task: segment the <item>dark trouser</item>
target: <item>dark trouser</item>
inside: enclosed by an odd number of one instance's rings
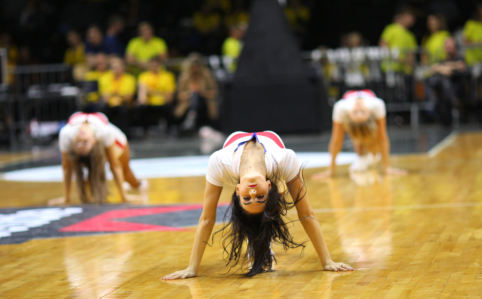
[[[90,102],[86,104],[83,107],[82,111],[86,113],[92,113],[101,112],[104,110],[104,106],[105,104],[101,102],[93,103],[94,102]]]
[[[168,103],[163,105],[156,106],[152,105],[142,105],[138,107],[138,112],[137,116],[138,118],[138,122],[143,128],[145,133],[147,132],[149,125],[157,125],[161,119],[165,119],[167,123],[168,127],[171,126],[174,121],[173,116],[172,108]]]
[[[191,105],[186,111],[182,117],[178,119],[176,123],[179,124],[183,122],[186,118],[189,112],[192,111],[196,112],[196,118],[195,125],[197,129],[203,126],[214,126],[214,123],[209,116],[208,109],[205,98],[194,92],[190,100]]]
[[[104,112],[107,117],[108,117],[109,121],[120,129],[127,137],[128,138],[130,138],[130,131],[129,133],[130,125],[130,109],[126,106],[122,105],[124,106],[115,106],[113,107],[107,106],[104,108]]]
[[[442,124],[446,125],[450,125],[452,122],[452,108],[459,98],[460,100],[464,88],[464,84],[463,77],[459,76],[446,76],[439,74],[435,74],[428,79],[428,85],[432,93],[435,98],[435,112],[440,118]]]

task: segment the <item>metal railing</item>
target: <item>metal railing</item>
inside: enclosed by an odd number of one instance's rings
[[[345,48],[317,50],[303,53],[303,58],[313,64],[319,66],[325,82],[330,104],[333,105],[343,94],[346,90],[358,88],[367,88],[372,90],[386,102],[387,112],[398,112],[405,111],[410,112],[410,120],[412,127],[417,127],[419,123],[419,110],[433,110],[434,104],[427,95],[426,81],[428,77],[430,65],[421,61],[423,57],[427,57],[428,53],[422,48],[412,51],[401,52],[400,50],[377,47],[362,47],[351,49]],[[467,93],[465,103],[474,105],[482,99],[482,93],[479,87],[482,77],[482,64],[478,63],[468,68],[469,79],[467,83]],[[408,56],[413,60],[410,64],[405,61]],[[466,49],[459,52],[463,58]],[[479,45],[467,48],[477,48],[482,49]],[[458,115],[458,111],[454,111],[454,116]],[[454,122],[459,122],[455,116]]]
[[[411,53],[402,53],[398,50],[376,47],[363,47],[352,49],[345,48],[317,50],[302,53],[302,58],[316,67],[323,78],[328,92],[329,104],[333,105],[342,95],[346,90],[356,88],[366,88],[371,89],[381,98],[385,100],[388,112],[406,111],[410,113],[410,122],[413,127],[417,127],[419,123],[419,111],[433,109],[433,102],[430,102],[425,94],[425,83],[427,71],[429,66],[421,62],[421,57],[426,54],[421,48]],[[20,66],[9,68],[6,76],[10,76],[11,80],[8,93],[0,97],[0,104],[3,110],[7,112],[0,115],[0,119],[9,124],[10,136],[18,135],[22,138],[28,134],[30,121],[42,121],[65,120],[73,111],[81,109],[83,93],[81,89],[77,88],[72,75],[72,68],[64,64],[54,64],[50,65],[40,65]],[[229,69],[233,62],[232,57],[213,56],[205,57],[205,62],[212,70],[218,80],[223,81],[229,80],[233,76]],[[481,83],[482,79],[482,64],[477,64],[470,67],[469,94],[469,102],[476,103],[482,99]],[[184,58],[173,58],[166,61],[166,68],[177,74],[181,71]],[[404,55],[410,55],[414,57],[413,64],[408,72],[401,68],[406,68],[406,64],[400,63],[400,58]],[[1,66],[6,69],[6,62]]]

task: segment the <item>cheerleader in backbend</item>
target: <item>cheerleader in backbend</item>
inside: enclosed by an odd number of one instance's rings
[[[329,150],[331,154],[331,163],[329,167],[326,171],[313,175],[312,179],[326,178],[335,174],[336,166],[336,157],[342,148],[345,132],[347,132],[352,142],[358,158],[350,167],[350,171],[365,171],[371,166],[376,165],[381,158],[382,168],[385,174],[401,175],[406,174],[406,171],[390,167],[389,162],[390,144],[386,129],[386,111],[384,101],[380,99],[370,90],[347,91],[343,98],[334,105],[333,116],[333,125],[332,134],[329,146]]]
[[[223,246],[228,255],[228,264],[236,265],[240,260],[249,260],[251,265],[247,277],[271,270],[275,259],[271,249],[271,242],[283,245],[284,249],[300,247],[305,245],[293,241],[284,218],[289,209],[295,207],[300,221],[313,244],[322,264],[323,270],[336,271],[354,270],[349,265],[332,261],[317,218],[309,203],[307,193],[301,172],[301,167],[295,153],[286,148],[278,135],[269,131],[265,132],[251,133],[237,132],[228,137],[222,149],[212,154],[207,169],[203,211],[197,229],[189,265],[186,269],[167,275],[163,279],[180,279],[197,276],[205,248],[210,238],[216,219],[216,212],[219,198],[225,185],[235,186],[230,206],[229,220],[222,230],[224,237]],[[247,241],[247,251],[242,253],[243,241]],[[282,192],[281,183],[286,183],[288,189]],[[294,200],[288,201],[288,192]]]
[[[116,127],[110,123],[105,115],[101,113],[79,113],[72,114],[67,124],[59,133],[59,145],[62,156],[63,179],[64,185],[64,198],[52,200],[51,204],[70,204],[70,195],[72,175],[75,174],[79,196],[82,203],[105,203],[108,192],[105,169],[105,164],[108,160],[117,187],[120,193],[123,202],[127,202],[130,198],[126,191],[131,188],[142,190],[147,190],[147,180],[138,181],[129,166],[130,155],[129,144],[125,135]],[[87,168],[87,175],[84,175],[83,168]]]

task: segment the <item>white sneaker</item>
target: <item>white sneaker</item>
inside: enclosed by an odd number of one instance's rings
[[[370,166],[369,161],[367,155],[363,156],[358,156],[356,160],[350,165],[350,171],[364,171],[368,170],[369,166]]]

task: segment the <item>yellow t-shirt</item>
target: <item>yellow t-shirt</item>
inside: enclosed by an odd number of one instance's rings
[[[402,62],[406,58],[406,54],[404,52],[417,50],[417,43],[414,34],[397,23],[393,23],[385,27],[384,31],[382,32],[381,39],[387,44],[390,49],[394,48],[398,48],[400,50],[400,54],[399,58]],[[390,63],[393,70],[407,73],[411,73],[412,67],[401,62],[385,61],[382,66],[385,71]]]
[[[109,98],[107,99],[107,103],[110,107],[114,107],[123,104],[123,101],[119,96],[124,96],[134,95],[136,88],[136,81],[134,76],[130,74],[126,73],[122,74],[120,78],[116,78],[113,72],[108,72],[99,79],[99,90],[102,95],[109,95]],[[119,95],[117,97],[115,94]]]
[[[429,60],[430,64],[445,60],[446,55],[444,47],[445,41],[450,35],[449,31],[441,30],[430,35],[426,42],[424,46],[427,51],[429,55]]]
[[[144,62],[148,62],[152,58],[159,55],[166,53],[168,49],[166,44],[164,40],[158,37],[152,37],[147,43],[142,37],[137,37],[130,40],[127,47],[126,52],[128,54],[134,55],[139,61]]]
[[[465,25],[463,31],[464,38],[471,43],[482,43],[482,23],[478,21],[472,20],[468,20]],[[468,65],[473,65],[478,62],[482,62],[482,49],[472,49],[468,48],[465,54],[465,58]]]
[[[239,56],[241,52],[242,48],[242,42],[235,38],[231,37],[228,37],[223,44],[222,49],[222,55],[225,56],[229,56],[233,58],[233,59],[237,59]],[[236,62],[234,62],[227,66],[227,67],[230,72],[234,72],[235,71],[237,66]]]
[[[148,88],[148,92],[164,92],[171,93],[175,92],[176,88],[176,83],[174,74],[168,71],[162,70],[156,74],[150,71],[145,72],[141,73],[138,79],[139,84],[144,84]],[[150,94],[152,95],[148,95],[148,104],[153,106],[157,106],[164,105],[166,101],[163,95],[154,95]]]
[[[201,12],[196,12],[194,15],[193,20],[193,24],[196,29],[201,32],[210,32],[217,29],[219,27],[221,20],[221,18],[219,14],[214,12],[207,15],[206,15]]]
[[[85,48],[84,44],[83,44],[76,48],[77,49],[68,48],[66,51],[64,59],[64,63],[70,65],[82,64],[86,62],[85,55]]]
[[[242,49],[242,43],[241,41],[237,39],[232,37],[228,37],[224,42],[222,48],[222,54],[225,56],[230,56],[234,58],[238,58],[240,54]]]
[[[98,83],[98,89],[100,89],[100,85],[99,81],[102,76],[110,72],[111,71],[107,70],[103,72],[97,71],[90,71],[85,74],[85,76],[84,80],[87,81],[97,81]],[[88,91],[84,98],[89,102],[96,103],[99,101],[101,95],[100,94],[99,90],[95,91],[96,90],[90,90],[92,91]]]

